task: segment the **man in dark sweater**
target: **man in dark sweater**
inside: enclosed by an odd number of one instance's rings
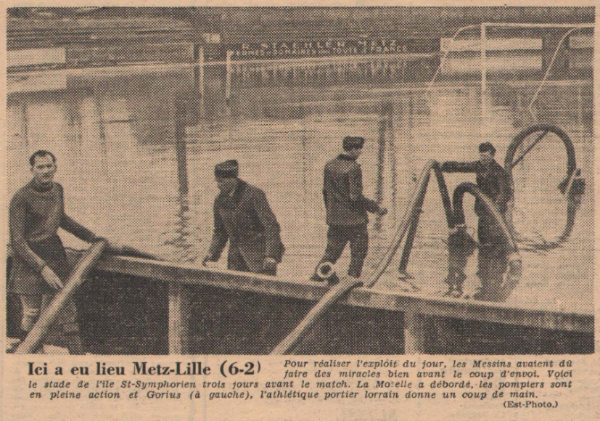
[[[13,261],[8,282],[8,292],[18,294],[21,301],[23,312],[21,326],[21,336],[23,340],[37,320],[41,312],[50,302],[57,291],[61,289],[69,274],[70,269],[66,259],[66,254],[60,238],[57,234],[58,229],[62,228],[83,240],[91,243],[99,239],[93,233],[65,214],[63,187],[52,180],[57,170],[55,157],[50,151],[39,150],[30,157],[30,161],[33,178],[29,183],[17,191],[11,200],[9,212],[9,223],[11,244],[13,252]],[[70,300],[56,323],[61,328],[71,354],[84,353],[79,331],[74,303]],[[116,251],[120,248],[113,243],[109,247]]]
[[[488,300],[493,299],[496,291],[503,281],[503,276],[507,269],[509,249],[507,242],[501,230],[480,200],[475,200],[475,212],[479,218],[478,229],[479,250],[478,261],[478,275],[482,285],[481,290],[473,297]],[[442,171],[449,172],[475,172],[477,185],[483,193],[493,201],[500,213],[504,215],[507,209],[507,203],[511,199],[512,193],[509,176],[504,169],[495,161],[494,157],[496,150],[490,142],[486,142],[479,145],[480,158],[478,161],[462,163],[456,162],[445,162],[442,166]]]
[[[326,210],[326,222],[329,226],[327,237],[327,246],[324,254],[319,264],[326,262],[336,263],[348,242],[350,243],[351,258],[348,275],[356,278],[360,277],[368,249],[367,212],[383,215],[387,214],[387,209],[378,205],[375,201],[367,198],[363,195],[362,176],[361,166],[356,161],[360,155],[365,141],[362,137],[348,137],[343,138],[343,152],[325,165],[324,174],[323,196]],[[316,273],[310,278],[316,281],[321,280]]]
[[[275,216],[270,207],[264,191],[238,178],[239,168],[237,160],[229,160],[215,166],[215,177],[220,193],[214,201],[214,225],[212,241],[206,256],[203,260],[203,265],[210,261],[217,261],[229,240],[228,269],[275,275],[277,264],[281,262],[284,251],[284,247],[280,237],[280,227]]]

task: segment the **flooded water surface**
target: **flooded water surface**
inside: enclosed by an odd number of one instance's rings
[[[266,64],[236,64],[228,78],[224,66],[159,68],[47,72],[9,77],[8,120],[8,186],[10,195],[30,179],[28,156],[37,149],[50,149],[58,158],[57,180],[65,187],[67,213],[97,233],[172,260],[200,265],[211,239],[212,203],[217,192],[213,174],[214,164],[227,159],[238,159],[241,178],[264,189],[282,228],[282,237],[287,250],[278,274],[300,280],[306,279],[323,252],[326,240],[325,210],[322,197],[323,165],[341,151],[341,139],[350,134],[368,139],[361,157],[365,194],[390,209],[388,216],[370,218],[370,252],[363,272],[368,275],[390,243],[424,164],[430,159],[469,161],[478,159],[477,145],[489,140],[497,147],[497,161],[503,165],[506,149],[517,132],[536,122],[556,124],[567,132],[575,145],[577,163],[587,184],[571,236],[562,246],[545,251],[523,247],[524,278],[507,302],[519,306],[592,312],[594,237],[592,99],[591,77],[568,76],[544,85],[530,113],[528,107],[542,77],[535,60],[519,60],[518,72],[492,76],[483,94],[479,78],[454,66],[428,89],[428,83],[440,60],[387,58],[360,62]],[[556,240],[564,229],[568,204],[556,187],[566,176],[566,152],[559,138],[549,134],[514,170],[516,196],[515,227],[527,242],[544,244]],[[432,177],[408,270],[421,294],[436,294],[445,289],[447,228],[436,184]],[[376,288],[404,290],[408,284],[397,279],[398,255]],[[465,287],[469,294],[478,286],[475,254],[470,260]],[[475,181],[472,174],[451,174],[446,176],[451,192],[461,181]],[[464,204],[471,233],[476,236],[477,221],[469,198]],[[65,234],[67,244],[77,248],[85,245]],[[348,250],[339,263],[341,273],[347,270]]]

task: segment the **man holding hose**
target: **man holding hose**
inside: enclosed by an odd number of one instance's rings
[[[91,243],[101,239],[65,214],[63,186],[53,181],[57,169],[55,156],[51,152],[44,150],[38,150],[29,157],[33,179],[16,192],[11,201],[9,211],[9,225],[12,250],[12,265],[8,282],[8,291],[18,295],[22,304],[21,341],[25,338],[36,322],[42,310],[48,306],[57,292],[63,287],[70,270],[63,245],[57,231],[62,228],[84,241]],[[73,301],[69,300],[56,323],[64,336],[70,354],[84,354],[83,345],[79,330],[75,305]],[[113,243],[107,247],[118,252],[122,247]]]
[[[479,252],[478,257],[478,276],[481,282],[481,290],[474,294],[474,298],[484,300],[495,300],[500,286],[503,282],[503,276],[507,269],[509,249],[505,238],[499,226],[483,204],[478,198],[475,202],[475,212],[479,218],[478,227]],[[494,159],[496,149],[489,141],[479,144],[479,150],[480,160],[472,162],[460,162],[448,161],[443,163],[442,172],[470,172],[476,174],[477,185],[484,194],[491,199],[500,213],[504,215],[507,209],[507,205],[512,196],[509,174]],[[448,278],[447,283],[456,282],[458,290],[462,292],[462,283],[465,277],[463,273],[456,275],[454,279]]]

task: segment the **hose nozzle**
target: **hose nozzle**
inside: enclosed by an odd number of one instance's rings
[[[323,262],[317,267],[316,272],[317,276],[323,280],[327,280],[331,284],[336,284],[339,280],[337,276],[335,271],[334,264],[330,262]]]

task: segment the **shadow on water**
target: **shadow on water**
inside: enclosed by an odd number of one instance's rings
[[[194,234],[194,227],[193,208],[190,207],[188,170],[186,126],[191,123],[197,123],[199,116],[197,105],[199,104],[198,99],[195,95],[185,97],[179,95],[175,101],[174,113],[175,133],[175,145],[177,172],[178,188],[179,193],[178,198],[178,207],[174,229],[176,236],[164,242],[163,245],[169,245],[175,248],[175,255],[173,260],[179,262],[193,262],[198,260],[198,252],[193,234]]]
[[[378,141],[377,146],[378,150],[377,161],[377,175],[375,191],[375,200],[378,204],[382,204],[384,196],[384,174],[385,166],[386,140],[388,136],[391,136],[390,132],[390,128],[393,112],[393,105],[390,103],[385,103],[381,105],[380,119],[378,125]],[[382,227],[382,216],[377,214],[374,221],[373,228],[376,231],[381,231]]]

